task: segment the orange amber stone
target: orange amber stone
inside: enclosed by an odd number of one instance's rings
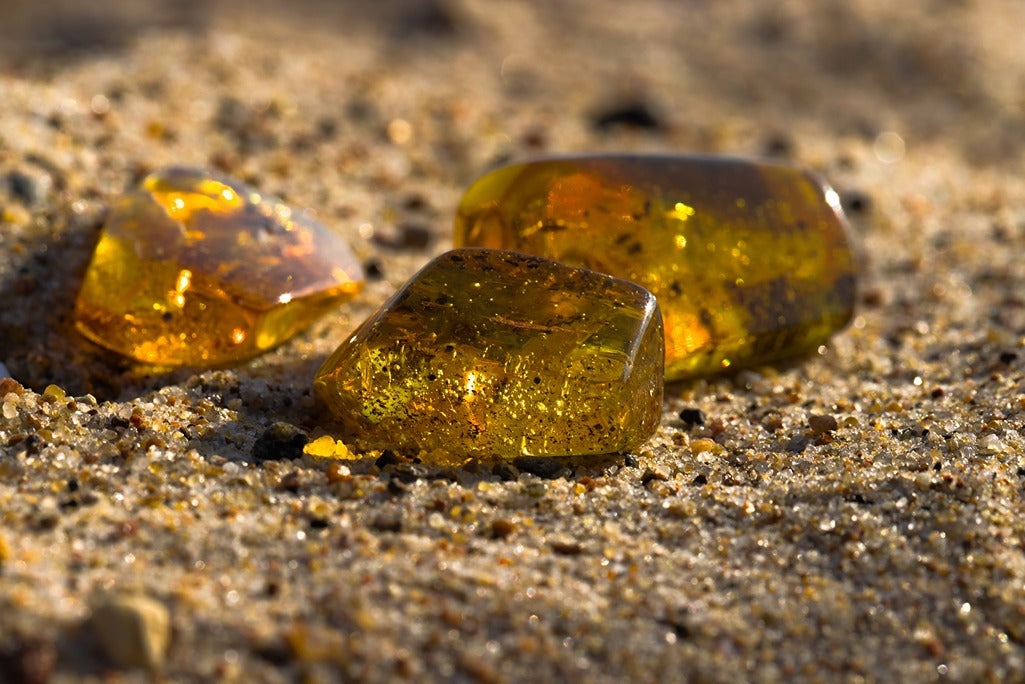
[[[360,264],[340,237],[277,200],[261,194],[239,182],[194,169],[172,168],[150,174],[137,189],[112,206],[74,307],[76,327],[88,340],[140,361],[163,365],[218,366],[246,359],[278,345],[360,290],[363,278]]]
[[[671,380],[714,372],[723,368],[754,365],[813,350],[851,319],[855,295],[855,264],[837,194],[809,172],[789,165],[724,158],[669,156],[580,156],[546,159],[503,167],[480,178],[464,194],[455,223],[454,244],[517,250],[600,271],[640,284],[656,295],[662,309],[666,339],[666,378]]]
[[[657,428],[662,411],[664,348],[660,314],[654,297],[641,287],[609,276],[531,256],[494,250],[465,249],[451,251],[432,261],[330,356],[316,375],[315,390],[344,424],[347,440],[364,449],[392,449],[460,457],[511,458],[523,455],[547,456],[601,454],[628,450],[646,441]]]

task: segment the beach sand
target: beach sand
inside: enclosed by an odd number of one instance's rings
[[[1025,266],[1018,252],[1025,244],[1025,5],[1016,0],[898,3],[879,0],[759,3],[469,0],[365,3],[105,2],[9,5],[0,37],[0,360],[13,378],[0,383],[0,681],[395,681],[1009,681],[1025,676],[1025,437]],[[853,323],[810,358],[667,387],[662,427],[637,453],[590,459],[443,467],[365,457],[339,463],[302,455],[285,439],[278,450],[296,459],[258,461],[286,422],[312,439],[338,429],[311,391],[314,371],[343,338],[425,262],[450,247],[454,208],[467,183],[503,161],[582,150],[705,153],[784,158],[813,168],[837,187],[848,214],[860,263],[858,307]],[[171,164],[200,165],[233,175],[312,213],[347,239],[374,275],[360,296],[289,343],[237,369],[160,372],[108,355],[74,335],[70,310],[108,206],[147,172]],[[682,409],[701,410],[703,425],[684,423]]]

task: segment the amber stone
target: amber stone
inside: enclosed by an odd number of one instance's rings
[[[433,260],[351,335],[325,362],[315,378],[316,391],[341,421],[348,437],[359,447],[489,458],[601,454],[629,450],[648,439],[661,421],[664,352],[661,318],[654,296],[637,285],[602,274],[527,255],[495,250],[464,249],[451,251]]]
[[[76,328],[91,341],[137,360],[160,365],[214,366],[240,361],[278,345],[360,290],[363,280],[360,264],[341,237],[272,197],[265,196],[239,182],[194,169],[171,168],[148,175],[137,190],[125,196],[112,207],[84,279],[75,308]]]
[[[855,266],[837,193],[807,171],[790,165],[726,158],[671,156],[580,156],[548,159],[506,166],[481,177],[464,193],[455,222],[454,244],[517,250],[600,271],[640,284],[656,295],[664,317],[666,340],[666,378],[671,380],[714,372],[725,368],[760,364],[813,350],[851,319],[855,296]]]

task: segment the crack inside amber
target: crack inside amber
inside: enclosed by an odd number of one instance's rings
[[[724,368],[760,364],[813,350],[851,318],[854,302],[855,265],[836,193],[808,172],[789,165],[722,158],[666,156],[583,156],[547,159],[504,167],[479,178],[464,194],[455,223],[454,244],[521,251],[604,272],[640,284],[655,294],[662,308],[666,339],[666,376],[669,380],[710,373]]]
[[[142,362],[164,365],[212,366],[241,361],[284,342],[327,311],[356,294],[363,284],[360,264],[340,237],[275,199],[264,196],[241,183],[193,169],[171,168],[148,175],[139,189],[122,198],[112,208],[86,274],[75,307],[76,327],[85,337],[102,346]]]

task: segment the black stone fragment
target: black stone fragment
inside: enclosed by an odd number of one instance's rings
[[[375,461],[375,466],[382,469],[390,465],[394,465],[404,462],[391,450],[385,449]]]
[[[378,281],[384,278],[384,273],[380,261],[376,259],[369,259],[363,264],[363,268],[366,278],[371,281]]]
[[[872,203],[871,197],[867,194],[861,191],[855,190],[848,190],[840,194],[841,205],[846,213],[852,215],[861,215],[866,213],[871,209]]]
[[[705,417],[703,411],[697,408],[684,408],[679,412],[678,417],[683,423],[689,427],[705,425]]]
[[[518,470],[536,475],[541,478],[550,479],[554,478],[557,474],[563,470],[564,464],[557,459],[527,456],[522,456],[513,460],[513,464]]]
[[[642,101],[635,101],[616,105],[598,112],[593,116],[592,121],[595,128],[603,131],[618,127],[626,127],[653,130],[658,130],[664,128],[664,124],[659,117],[648,104]]]
[[[11,171],[7,176],[7,183],[9,187],[11,195],[27,205],[34,205],[38,202],[40,195],[39,187],[35,180],[30,176],[19,171]]]
[[[308,437],[304,431],[294,425],[280,421],[274,423],[263,431],[254,444],[252,452],[252,456],[259,461],[273,460],[296,459],[302,456],[304,447],[308,441]]]
[[[514,481],[519,477],[520,471],[512,464],[506,461],[501,461],[492,466],[492,473],[504,481]]]
[[[42,638],[29,638],[10,643],[0,648],[0,681],[19,682],[26,684],[44,684],[50,680],[57,660],[57,649],[52,641]]]

